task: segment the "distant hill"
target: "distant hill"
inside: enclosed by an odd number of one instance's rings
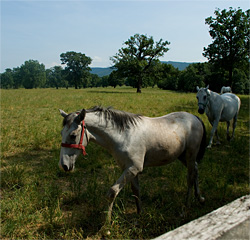
[[[113,70],[114,69],[109,68],[93,67],[92,69],[91,67],[91,72],[92,74],[96,74],[100,77],[102,77],[110,74]]]
[[[181,62],[167,61],[162,61],[162,63],[170,64],[174,66],[174,67],[179,69],[181,72],[183,70],[191,64],[193,64],[193,62],[189,63],[185,62]]]
[[[114,69],[108,68],[95,67],[91,68],[91,74],[96,74],[100,77],[102,77],[110,74],[113,70]],[[179,69],[181,71],[183,70],[191,64],[193,63],[182,62],[166,61],[162,61],[162,63],[170,64],[174,66],[174,67]]]

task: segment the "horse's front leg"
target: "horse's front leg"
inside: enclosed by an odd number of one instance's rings
[[[213,137],[215,133],[217,130],[218,125],[219,123],[219,119],[217,119],[213,121],[214,122],[210,124],[212,124],[212,128],[210,138],[209,143],[207,147],[207,148],[211,148],[212,147]],[[218,139],[218,135],[216,132],[217,137]]]
[[[109,200],[109,204],[107,217],[107,221],[110,222],[111,220],[112,210],[114,202],[117,196],[126,183],[131,182],[137,175],[140,172],[139,169],[134,166],[131,166],[123,171],[122,175],[120,177],[116,182],[109,190],[107,195]]]
[[[139,183],[138,175],[133,179],[132,179],[131,183],[131,187],[134,195],[137,208],[137,213],[140,214],[142,209],[141,206],[140,194]]]

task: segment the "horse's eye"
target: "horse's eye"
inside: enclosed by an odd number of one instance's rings
[[[206,96],[202,97],[205,99],[203,100],[206,100]]]

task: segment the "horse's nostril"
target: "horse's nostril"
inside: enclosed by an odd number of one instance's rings
[[[63,164],[62,166],[65,172],[66,170],[66,172],[69,171],[68,166]]]
[[[199,108],[198,111],[201,115],[202,114],[204,113],[204,109]]]

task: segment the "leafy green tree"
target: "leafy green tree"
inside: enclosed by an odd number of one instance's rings
[[[66,64],[65,71],[65,73],[70,84],[74,85],[75,89],[79,88],[80,87],[86,87],[88,84],[89,79],[90,75],[89,71],[91,70],[89,66],[91,63],[92,59],[84,54],[71,51],[71,52],[62,53],[60,56],[62,64]]]
[[[115,86],[119,86],[117,85],[122,86],[124,84],[125,80],[126,79],[119,75],[120,74],[116,71],[112,71],[109,76],[108,78],[109,86],[111,86],[115,88],[117,87]]]
[[[154,41],[153,37],[148,37],[145,35],[134,34],[136,35],[130,37],[125,43],[126,47],[120,49],[116,55],[111,58],[114,64],[114,66],[121,75],[135,82],[135,85],[139,94],[143,85],[148,78],[148,74],[152,71],[153,67],[153,63],[158,60],[159,57],[163,56],[165,52],[169,50],[166,46],[170,44],[168,41],[164,41],[161,39],[157,42]]]
[[[223,86],[228,86],[228,76],[227,72],[223,69],[214,64],[207,62],[209,63],[199,63],[203,65],[204,65],[204,80],[205,86],[209,85],[209,88],[214,91],[220,93],[222,85]]]
[[[89,87],[93,88],[94,87],[100,87],[101,85],[101,78],[96,74],[91,74],[90,77],[91,75],[90,84],[89,82]]]
[[[60,87],[66,87],[67,85],[67,84],[64,78],[63,73],[63,68],[60,66],[55,66],[51,68],[46,70],[47,86],[45,87],[55,87],[57,90]]]
[[[13,88],[14,84],[13,74],[12,70],[8,68],[9,69],[6,69],[4,73],[1,74],[1,88],[6,89],[8,89]]]
[[[226,9],[221,11],[218,8],[214,13],[216,17],[210,17],[206,18],[205,22],[209,25],[210,30],[209,31],[211,38],[212,36],[213,41],[206,49],[205,47],[203,55],[208,58],[209,62],[216,65],[219,68],[221,68],[228,72],[228,81],[227,85],[232,87],[233,83],[233,72],[234,68],[240,67],[243,62],[249,62],[249,42],[250,37],[249,33],[250,25],[250,10],[243,12],[240,8],[236,9],[229,8],[228,12]]]
[[[108,87],[109,85],[109,79],[108,81],[109,76],[107,75],[102,77],[101,78],[101,86],[104,87]]]
[[[37,60],[28,60],[30,61],[25,61],[25,63],[21,66],[20,71],[20,76],[22,80],[22,85],[23,83],[24,88],[29,89],[40,87],[44,87],[46,82],[46,75],[45,68],[44,64],[40,64]]]
[[[178,85],[178,90],[184,91],[187,92],[192,92],[196,91],[196,86],[204,87],[205,85],[205,78],[206,74],[204,66],[206,66],[205,65],[201,63],[197,63],[195,64],[191,64],[184,70],[180,73]]]
[[[245,94],[249,94],[250,92],[250,84],[248,76],[245,73],[245,72],[240,69],[236,69],[236,67],[233,72],[233,80],[234,86],[233,84],[232,89],[234,93]]]
[[[23,86],[21,73],[21,69],[20,67],[16,67],[15,69],[14,67],[12,71],[14,84],[13,87],[15,89],[17,89]]]
[[[180,71],[174,67],[170,64],[167,64],[163,63],[159,66],[161,66],[161,69],[159,69],[158,74],[159,81],[158,82],[158,87],[167,90],[177,90]],[[156,73],[157,75],[157,72]]]

